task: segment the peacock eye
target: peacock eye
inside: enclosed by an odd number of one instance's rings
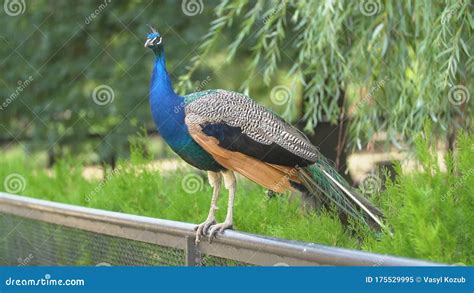
[[[162,37],[159,37],[155,38],[155,39],[153,43],[154,45],[158,45],[161,44],[162,41]]]

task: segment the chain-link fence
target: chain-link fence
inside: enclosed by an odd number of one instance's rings
[[[0,231],[11,231],[0,243],[0,264],[9,266],[24,265],[42,266],[57,265],[128,266],[185,266],[185,251],[180,249],[106,235],[20,217],[7,214],[1,214]],[[208,266],[220,266],[243,265],[247,264],[222,258],[205,255],[199,259],[197,265]]]
[[[61,265],[116,266],[120,265],[141,266],[205,266],[298,265],[434,265],[427,262],[374,254],[319,245],[264,237],[232,231],[227,231],[211,244],[203,240],[197,247],[194,243],[194,225],[190,224],[123,214],[68,205],[0,193],[0,265],[16,266],[33,265]]]

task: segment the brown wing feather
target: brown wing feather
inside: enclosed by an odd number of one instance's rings
[[[249,179],[259,184],[272,191],[281,193],[293,189],[289,180],[301,183],[297,177],[298,169],[290,167],[269,164],[258,160],[241,153],[227,150],[219,146],[216,138],[208,136],[201,131],[199,126],[190,128],[190,133],[194,140],[209,153],[210,153],[217,162],[226,168],[237,172]]]

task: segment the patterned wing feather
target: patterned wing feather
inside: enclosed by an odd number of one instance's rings
[[[219,142],[219,146],[232,151],[236,151],[272,164],[287,166],[295,165],[304,166],[315,162],[319,155],[317,148],[313,146],[305,136],[295,128],[245,95],[223,90],[211,90],[203,92],[195,93],[186,97],[186,125],[191,126],[198,126],[208,135],[215,137]]]

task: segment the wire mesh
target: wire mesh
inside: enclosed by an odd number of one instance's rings
[[[184,250],[96,233],[45,222],[33,220],[17,216],[0,213],[0,234],[2,238],[0,242],[0,265],[13,266],[72,266],[77,265],[100,266],[185,266],[185,254]],[[197,264],[201,266],[244,266],[249,264],[209,255],[204,255]]]
[[[136,266],[157,265],[177,266],[184,265],[184,251],[143,242],[119,238],[48,223],[26,219],[21,217],[3,214],[0,223],[0,231],[4,231],[5,235],[0,244],[0,261],[5,265],[105,265],[132,265]]]
[[[198,265],[201,266],[253,266],[250,264],[233,260],[214,256],[210,255],[203,255]]]

